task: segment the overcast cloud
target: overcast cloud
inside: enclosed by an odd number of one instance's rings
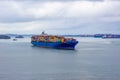
[[[118,0],[24,0],[26,1],[20,0],[3,0],[5,1],[0,1],[0,33],[25,33],[29,34],[33,33],[37,34],[42,33],[40,32],[44,30],[50,34],[85,34],[104,33],[113,33],[120,34],[120,9],[119,11],[120,5],[120,1]]]

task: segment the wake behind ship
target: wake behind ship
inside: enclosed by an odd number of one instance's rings
[[[41,35],[32,36],[31,38],[31,42],[34,46],[43,47],[47,47],[59,49],[70,49],[74,50],[76,45],[77,45],[78,41],[75,40],[77,39],[70,38],[66,38],[62,36],[48,35],[43,32],[42,33]]]

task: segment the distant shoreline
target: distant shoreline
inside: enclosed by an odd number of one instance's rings
[[[108,38],[120,38],[120,34],[91,34],[93,35],[89,34],[80,34],[78,35],[60,35],[58,36],[71,37],[88,37],[101,38],[105,39]],[[24,38],[22,37],[32,37],[34,35],[38,35],[36,34],[0,34],[0,39],[10,39],[11,37],[15,37],[15,38],[20,36],[20,37]]]

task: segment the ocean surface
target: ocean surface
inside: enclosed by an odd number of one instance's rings
[[[90,38],[77,38],[78,41],[79,39],[79,43],[76,47],[76,50],[63,50],[47,48],[34,47],[30,42],[30,38],[25,38],[23,39],[18,39],[17,41],[9,40],[0,40],[0,80],[120,80],[120,39],[110,39]]]

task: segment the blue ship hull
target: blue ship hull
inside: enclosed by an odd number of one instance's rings
[[[31,42],[34,46],[43,47],[47,47],[59,49],[70,49],[74,50],[76,45],[78,42],[79,41],[69,42],[62,43],[60,42],[37,42],[33,41]]]

